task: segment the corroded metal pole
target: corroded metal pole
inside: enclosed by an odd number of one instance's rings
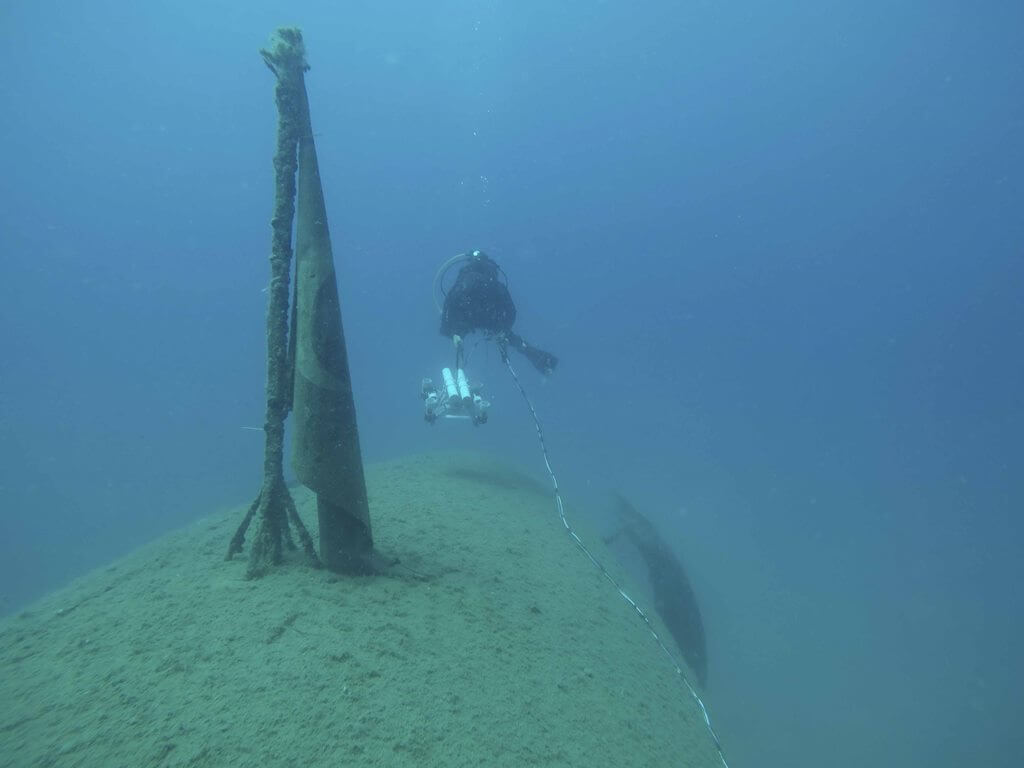
[[[267,332],[267,400],[264,425],[265,441],[264,471],[261,489],[231,541],[227,555],[229,559],[241,550],[248,527],[254,516],[258,521],[248,568],[249,576],[258,576],[282,560],[282,544],[291,545],[288,526],[290,521],[296,529],[307,553],[318,564],[312,540],[299,518],[283,475],[283,452],[286,418],[292,403],[292,367],[288,340],[292,227],[295,209],[297,150],[305,116],[303,73],[307,68],[301,36],[297,29],[280,29],[270,49],[261,51],[264,60],[277,78],[275,93],[278,115],[277,147],[274,158],[275,178],[275,201],[272,219],[271,278],[268,291]]]

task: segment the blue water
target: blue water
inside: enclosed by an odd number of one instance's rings
[[[523,336],[563,359],[547,383],[521,362],[521,375],[541,414],[571,512],[581,515],[615,486],[661,526],[685,560],[703,608],[710,661],[709,704],[733,767],[1019,766],[1022,623],[1024,315],[1024,6],[1011,2],[676,2],[93,2],[11,1],[0,8],[0,137],[4,156],[0,202],[0,580],[5,613],[167,530],[254,495],[261,472],[263,406],[264,319],[275,119],[272,78],[256,52],[281,23],[303,27],[312,67],[307,79],[329,211],[364,450],[369,461],[430,450],[479,448],[526,467],[541,467],[532,423],[492,349],[475,347],[470,371],[486,380],[495,406],[484,429],[422,423],[418,382],[449,360],[429,288],[440,261],[467,248],[485,248],[508,272]]]

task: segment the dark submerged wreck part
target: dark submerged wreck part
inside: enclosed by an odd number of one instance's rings
[[[707,688],[707,656],[705,632],[697,598],[682,563],[660,535],[654,525],[618,493],[614,493],[617,514],[622,524],[616,532],[604,540],[609,543],[623,536],[636,548],[646,567],[653,594],[655,610],[671,634],[684,658],[696,675],[700,686]]]

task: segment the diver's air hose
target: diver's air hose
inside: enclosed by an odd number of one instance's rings
[[[438,297],[439,291],[439,287],[451,266],[461,259],[467,259],[471,254],[464,252],[455,255],[443,262],[436,272],[434,278],[432,285],[432,293],[435,304],[439,314],[443,312],[441,302]]]

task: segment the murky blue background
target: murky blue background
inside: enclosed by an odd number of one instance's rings
[[[486,428],[422,424],[418,382],[450,359],[429,291],[437,264],[464,249],[484,248],[507,270],[525,338],[563,358],[550,382],[519,364],[543,420],[571,514],[588,515],[615,486],[661,526],[685,560],[703,605],[710,660],[709,704],[734,767],[1017,766],[1021,752],[1022,539],[1024,210],[1024,7],[1012,2],[611,2],[13,2],[0,9],[2,184],[0,188],[0,610],[7,612],[167,530],[255,495],[261,463],[263,410],[264,319],[275,119],[272,78],[256,52],[281,23],[303,27],[312,67],[307,79],[328,204],[365,455],[371,460],[437,449],[481,449],[528,468],[542,467],[532,423],[492,349],[475,347],[470,372],[487,381],[495,406]]]

